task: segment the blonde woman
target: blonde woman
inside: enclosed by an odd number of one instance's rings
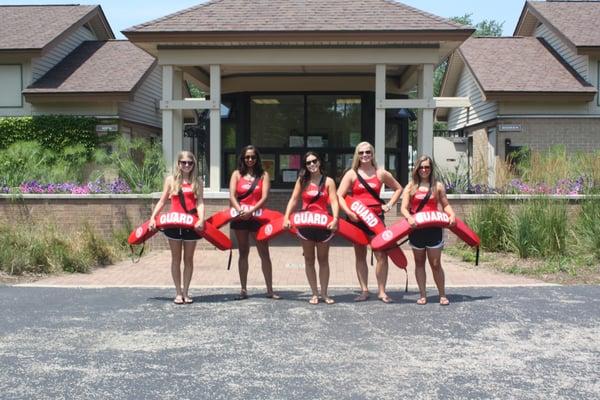
[[[173,175],[166,176],[162,194],[153,211],[150,220],[150,229],[156,229],[155,218],[170,198],[172,211],[197,215],[198,219],[195,228],[202,230],[204,222],[203,181],[198,177],[197,166],[197,161],[192,152],[183,151],[178,154],[173,170]],[[197,240],[201,239],[193,229],[172,228],[163,231],[168,240],[171,253],[171,272],[176,291],[176,295],[174,299],[174,304],[193,304],[193,299],[189,294],[189,288],[193,272],[193,258]],[[183,277],[183,286],[180,266],[183,253],[184,264]]]
[[[339,204],[348,217],[349,221],[361,229],[369,236],[375,235],[357,216],[347,205],[344,198],[349,193],[356,200],[360,200],[375,214],[383,221],[385,213],[389,211],[398,200],[402,192],[402,187],[392,174],[376,164],[374,147],[369,142],[362,142],[356,146],[351,168],[345,173],[341,181],[337,192],[339,199]],[[370,295],[368,287],[367,246],[354,244],[356,260],[356,270],[361,292],[355,301],[366,301]],[[376,268],[376,276],[378,284],[378,298],[385,303],[389,303],[393,301],[386,293],[386,287],[388,271],[388,260],[385,252],[378,251],[374,253],[377,261]],[[378,195],[384,185],[395,191],[387,203],[380,199]],[[364,184],[369,185],[367,189]]]
[[[411,226],[417,226],[412,214],[422,211],[437,211],[441,208],[450,217],[450,226],[455,225],[455,214],[448,201],[444,185],[435,179],[434,163],[430,156],[423,155],[416,161],[412,176],[412,181],[407,186],[402,199],[401,212]],[[425,263],[428,259],[439,294],[439,305],[450,305],[445,293],[445,277],[441,262],[441,255],[444,244],[442,228],[434,227],[414,230],[409,235],[409,242],[412,248],[415,262],[415,275],[420,294],[417,304],[422,305],[427,304],[426,287],[426,276]]]

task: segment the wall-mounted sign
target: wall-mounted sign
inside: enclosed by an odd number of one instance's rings
[[[116,124],[104,124],[102,125],[96,125],[96,132],[117,132],[118,130],[118,125]]]
[[[518,124],[499,124],[498,126],[498,130],[502,132],[521,132],[522,130],[522,125]]]

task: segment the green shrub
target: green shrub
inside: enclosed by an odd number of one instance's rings
[[[535,199],[523,203],[513,217],[511,233],[509,237],[510,245],[521,258],[565,255],[567,251],[567,213],[565,201],[545,199]]]
[[[98,265],[107,265],[112,263],[121,256],[125,254],[122,245],[115,240],[107,241],[96,234],[89,226],[85,226],[79,231],[67,233],[52,226],[40,225],[16,224],[11,226],[0,227],[0,269],[10,274],[19,275],[26,272],[37,273],[50,273],[62,271],[69,272],[87,272],[91,268]]]
[[[146,140],[138,138],[128,140],[121,137],[114,142],[113,151],[97,161],[107,167],[115,168],[119,176],[136,192],[148,193],[162,190],[163,182],[166,170],[161,145],[158,143],[151,143]]]
[[[41,183],[52,183],[72,181],[79,182],[83,180],[83,171],[88,159],[87,151],[83,145],[72,146],[57,150],[44,149],[40,143],[33,141],[22,141],[11,144],[8,148],[0,150],[0,174],[3,184],[14,188],[27,181],[37,181]]]
[[[45,149],[60,150],[72,146],[82,145],[90,155],[98,144],[98,137],[95,131],[95,127],[98,122],[96,118],[89,117],[51,115],[49,116],[7,117],[0,117],[0,149],[6,148],[15,142],[24,141],[38,141]]]
[[[481,240],[481,248],[490,251],[504,251],[508,250],[508,238],[510,235],[511,224],[510,215],[510,211],[507,203],[501,200],[493,200],[476,206],[466,219],[467,224],[477,233]]]
[[[575,237],[575,246],[578,254],[589,259],[590,262],[600,262],[600,198],[590,198],[582,202],[580,211],[577,217],[573,230]]]

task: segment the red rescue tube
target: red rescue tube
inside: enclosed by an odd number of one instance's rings
[[[382,232],[387,228],[381,219],[359,200],[355,200],[350,196],[346,196],[344,200],[348,206],[369,229],[376,234],[380,234]],[[392,248],[386,249],[387,254],[395,265],[400,268],[406,269],[408,262],[401,248],[397,246]],[[371,247],[376,250],[373,246],[371,241]]]
[[[239,214],[235,208],[232,207],[218,212],[209,217],[207,221],[217,228],[217,229],[237,218]],[[277,211],[272,210],[264,208],[261,208],[254,211],[251,218],[257,220],[262,223],[267,223],[274,220],[278,218],[282,218],[283,214]],[[242,205],[242,209],[248,209],[248,206]]]
[[[296,235],[296,228],[306,227],[327,229],[327,226],[334,220],[331,215],[325,213],[306,211],[294,213],[290,216],[291,229],[287,231]],[[348,240],[354,243],[366,245],[369,242],[367,236],[359,229],[346,221],[340,220],[338,223],[338,229],[336,233]],[[281,234],[287,230],[283,226],[284,218],[279,218],[268,223],[260,228],[257,235],[257,240],[269,240]]]
[[[422,228],[435,227],[448,228],[452,231],[470,246],[479,246],[480,240],[476,233],[471,230],[465,223],[458,218],[455,218],[456,222],[455,226],[449,227],[449,216],[445,213],[441,211],[427,211],[416,213],[413,217],[417,225],[415,228],[411,227],[406,219],[392,225],[372,239],[371,244],[372,248],[376,250],[382,250],[395,245],[397,241],[408,235],[411,231]]]
[[[198,216],[190,214],[177,212],[162,213],[155,218],[157,230],[149,230],[149,221],[147,221],[131,233],[128,240],[129,244],[140,244],[147,240],[160,230],[172,228],[180,228],[193,229],[198,220]],[[203,230],[196,230],[199,236],[204,238],[220,250],[228,250],[232,248],[232,242],[226,235],[218,230],[210,223],[205,220]]]

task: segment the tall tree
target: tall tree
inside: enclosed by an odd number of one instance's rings
[[[452,17],[449,19],[460,24],[474,27],[476,30],[472,36],[481,37],[490,36],[497,37],[502,35],[504,21],[500,22],[495,20],[484,20],[474,25],[472,19],[472,14],[468,13],[461,16]],[[434,96],[439,96],[443,77],[447,67],[447,60],[444,60],[436,69],[434,72]]]

